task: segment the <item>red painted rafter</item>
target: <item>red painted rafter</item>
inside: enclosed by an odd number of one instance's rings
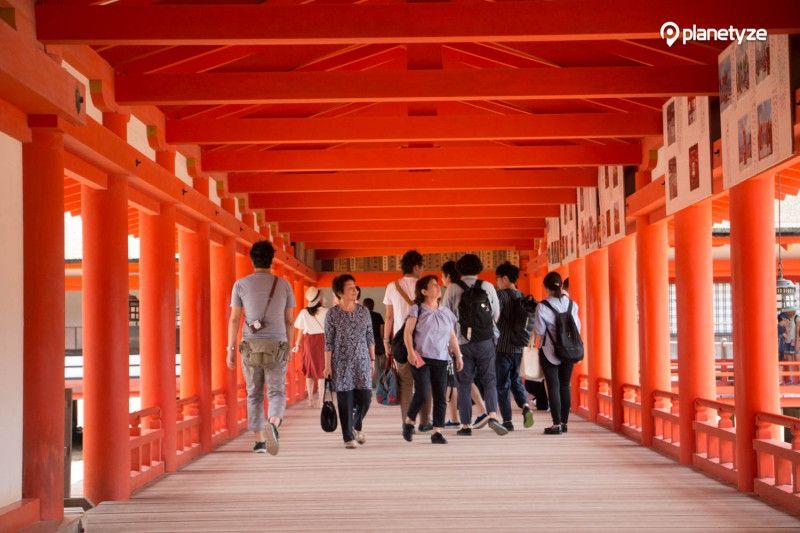
[[[398,208],[376,207],[364,207],[349,204],[342,207],[335,207],[265,210],[266,218],[279,223],[293,221],[317,222],[338,221],[366,221],[408,219],[433,220],[475,220],[505,218],[515,218],[524,219],[559,216],[560,208],[555,205],[517,206],[452,206],[445,209],[432,209],[428,207],[415,206]]]
[[[586,169],[575,168],[554,170],[548,169],[502,170],[496,169],[474,170],[445,170],[422,172],[364,172],[324,173],[231,173],[228,178],[228,191],[233,194],[257,192],[286,193],[310,193],[340,191],[396,191],[419,190],[510,189],[522,189],[597,186],[597,170],[592,168]]]
[[[253,209],[265,208],[271,210],[306,208],[321,208],[338,205],[344,202],[345,206],[356,205],[364,207],[410,207],[424,205],[445,209],[455,206],[548,205],[568,204],[576,202],[576,194],[574,189],[560,188],[558,189],[520,189],[460,190],[435,196],[425,190],[397,191],[387,194],[377,194],[372,191],[351,191],[344,195],[340,192],[318,192],[311,195],[304,193],[284,193],[280,194],[254,193],[249,195],[249,206]]]
[[[654,3],[642,10],[640,0],[595,0],[589,9],[582,0],[561,0],[557,2],[518,1],[514,2],[359,4],[343,5],[312,4],[303,6],[225,5],[76,6],[42,3],[36,7],[37,37],[45,43],[144,44],[172,45],[177,44],[325,44],[449,42],[495,42],[634,39],[655,39],[665,20],[683,25],[695,23],[700,27],[764,27],[773,32],[800,27],[800,13],[794,0],[771,0],[767,7],[747,0],[674,0],[668,3]]]
[[[508,69],[440,71],[436,70],[336,72],[295,72],[194,74],[117,75],[115,83],[117,102],[127,104],[321,103],[394,101],[427,102],[458,100],[523,100],[577,98],[667,97],[675,94],[694,95],[714,95],[718,90],[716,66],[680,66],[659,68],[641,67],[613,67],[554,69]]]
[[[206,152],[203,159],[203,168],[207,171],[257,171],[284,172],[354,170],[454,169],[469,168],[513,168],[594,166],[609,164],[639,164],[642,158],[640,144],[601,146],[487,147],[479,149],[459,147],[447,148],[418,148],[400,149],[396,148],[316,150],[277,150],[258,152],[228,151]]]
[[[474,220],[456,219],[406,219],[390,220],[306,222],[280,222],[280,230],[290,232],[293,236],[307,232],[328,232],[340,234],[358,233],[364,231],[374,231],[391,232],[414,230],[428,230],[433,227],[440,231],[451,230],[462,230],[474,228],[489,229],[500,231],[508,229],[529,230],[540,230],[545,228],[544,218],[498,218],[494,219],[478,219]]]
[[[661,134],[662,125],[661,114],[652,112],[635,114],[617,113],[547,115],[523,115],[503,116],[470,115],[438,117],[407,117],[312,119],[246,119],[212,120],[198,119],[167,122],[166,140],[171,143],[222,144],[254,144],[317,143],[326,144],[372,142],[508,140],[519,139],[558,139],[620,137],[638,137]]]

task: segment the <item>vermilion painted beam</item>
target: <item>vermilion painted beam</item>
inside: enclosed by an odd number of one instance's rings
[[[440,231],[455,230],[475,228],[495,230],[499,233],[507,229],[541,230],[545,228],[544,218],[505,218],[468,220],[462,219],[418,219],[413,219],[353,221],[303,222],[283,222],[279,224],[281,231],[289,231],[295,240],[303,240],[297,236],[311,232],[328,232],[340,234],[369,231],[383,231],[388,233],[398,231],[428,230],[434,228]]]
[[[533,243],[533,237],[526,239],[506,239],[500,238],[478,239],[452,239],[443,234],[441,239],[419,239],[415,240],[403,239],[382,239],[370,241],[337,241],[315,242],[311,241],[305,242],[305,246],[316,249],[375,249],[383,247],[405,249],[421,247],[469,250],[500,249],[514,248],[519,249],[526,249],[531,247]]]
[[[434,195],[427,191],[400,191],[388,193],[361,191],[349,192],[345,195],[339,192],[322,192],[311,195],[304,193],[294,193],[272,194],[261,193],[251,194],[249,204],[254,210],[263,208],[274,210],[300,208],[323,208],[337,206],[347,209],[351,206],[370,207],[386,207],[423,206],[446,209],[452,206],[529,205],[541,205],[566,204],[576,202],[576,194],[574,189],[541,189],[501,190],[462,190]]]
[[[203,168],[205,172],[220,171],[251,171],[296,172],[352,170],[456,169],[485,168],[580,167],[614,164],[640,164],[642,156],[639,143],[606,145],[511,147],[507,146],[428,148],[394,148],[311,150],[223,151],[206,152],[203,156]]]
[[[593,169],[570,168],[566,169],[539,169],[507,170],[499,169],[392,172],[289,173],[233,173],[228,176],[228,192],[233,193],[266,192],[284,193],[295,192],[313,193],[331,191],[346,191],[369,190],[374,191],[486,189],[525,189],[555,187],[585,187],[597,185],[597,171]]]
[[[473,220],[478,219],[555,217],[559,215],[560,207],[555,205],[519,206],[454,206],[444,209],[418,206],[397,208],[373,207],[360,207],[354,204],[348,204],[347,208],[328,207],[316,209],[307,208],[293,209],[266,209],[266,218],[271,221],[279,222],[300,221],[314,222],[319,221],[363,221],[409,219]]]
[[[713,0],[709,1],[677,0],[662,4],[653,3],[643,10],[638,0],[594,0],[590,6],[580,0],[561,0],[557,2],[439,3],[354,4],[281,6],[259,5],[125,5],[93,6],[45,3],[36,6],[37,35],[40,40],[50,43],[136,44],[165,45],[190,44],[312,44],[527,41],[635,39],[655,39],[662,24],[666,21],[709,27],[763,27],[773,31],[800,27],[800,15],[793,0],[771,0],[766,7],[747,0]]]
[[[290,118],[205,120],[195,119],[167,121],[166,141],[175,144],[195,143],[200,144],[253,144],[320,143],[329,144],[361,142],[446,141],[559,139],[576,138],[636,137],[662,134],[662,116],[658,113],[586,113],[580,114],[524,115],[473,115],[434,117],[353,117],[297,119]]]
[[[422,230],[380,231],[345,232],[309,232],[291,233],[292,240],[306,243],[347,242],[353,243],[367,241],[393,240],[395,241],[404,240],[412,243],[418,240],[428,240],[432,238],[444,238],[454,240],[490,240],[499,238],[504,239],[530,239],[543,237],[544,229],[505,229],[501,230],[477,228],[452,230],[439,228],[434,222],[429,228]]]
[[[675,95],[713,95],[719,91],[716,66],[691,65],[663,67],[619,67],[442,70],[385,71],[269,72],[182,74],[117,75],[115,81],[116,99],[121,104],[189,105],[194,104],[260,104],[433,101],[511,100],[590,98],[668,97]]]

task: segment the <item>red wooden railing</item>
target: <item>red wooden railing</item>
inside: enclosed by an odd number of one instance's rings
[[[635,440],[641,441],[642,421],[641,390],[641,386],[630,384],[622,384],[623,398],[622,402],[623,408],[622,433]]]
[[[766,500],[786,508],[796,514],[800,513],[800,419],[786,416],[759,412],[756,417],[756,438],[753,443],[757,458],[757,477],[754,481],[754,491]],[[780,431],[791,431],[791,444],[781,441]]]
[[[130,476],[130,483],[131,491],[135,491],[164,473],[164,465],[162,445],[163,439],[163,431],[160,420],[161,412],[159,406],[146,409],[129,414]]]
[[[240,432],[247,429],[247,392],[245,384],[240,384],[237,389],[237,413],[238,431]]]
[[[225,387],[211,391],[212,409],[212,443],[215,447],[229,438],[230,433],[227,426],[227,414],[228,408],[227,406],[226,391]]]
[[[657,390],[653,392],[654,404],[652,411],[652,415],[654,419],[654,432],[653,447],[673,458],[678,459],[680,447],[680,418],[678,396],[676,393],[665,391]]]
[[[734,406],[726,403],[704,399],[697,399],[695,403],[695,417],[693,423],[695,434],[695,452],[693,456],[693,464],[699,469],[711,476],[725,482],[736,484],[736,431],[734,423]]]
[[[201,454],[200,439],[199,398],[196,395],[191,397],[179,399],[176,403],[176,435],[177,463],[179,467]]]
[[[613,402],[611,380],[604,378],[597,378],[598,388],[598,409],[597,422],[601,425],[613,429]]]
[[[579,389],[578,399],[576,411],[582,416],[587,417],[588,415],[588,382],[589,384],[588,375],[584,374],[580,374],[578,377]]]

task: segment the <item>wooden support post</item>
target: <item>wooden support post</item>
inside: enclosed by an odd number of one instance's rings
[[[212,374],[211,389],[216,390],[224,388],[226,392],[227,418],[228,437],[232,438],[237,435],[236,406],[236,377],[235,370],[228,369],[226,364],[227,350],[227,329],[230,312],[231,289],[235,280],[235,242],[233,237],[228,237],[222,246],[211,246],[211,368]]]
[[[588,398],[588,416],[590,421],[596,421],[599,407],[598,392],[598,378],[611,379],[610,332],[608,267],[608,248],[601,248],[588,255],[586,259],[588,318],[588,339],[591,355],[588,366],[589,371]]]
[[[577,410],[580,404],[578,400],[580,396],[579,385],[579,374],[586,374],[591,355],[587,332],[588,328],[587,313],[587,294],[586,271],[586,260],[582,256],[569,263],[570,279],[569,295],[575,301],[578,306],[579,317],[581,321],[581,334],[584,341],[585,356],[583,361],[575,365],[572,376],[572,402],[573,410]]]
[[[613,319],[611,326],[611,349],[612,359],[611,364],[613,411],[613,427],[615,431],[621,431],[623,420],[623,384],[635,384],[639,381],[637,313],[636,304],[636,260],[635,237],[628,236],[610,245],[609,250],[609,269],[610,315]]]

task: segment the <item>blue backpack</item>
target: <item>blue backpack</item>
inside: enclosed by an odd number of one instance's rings
[[[390,367],[382,371],[379,377],[377,386],[376,397],[377,401],[383,405],[398,405],[400,402],[398,392],[397,379],[394,370]]]

